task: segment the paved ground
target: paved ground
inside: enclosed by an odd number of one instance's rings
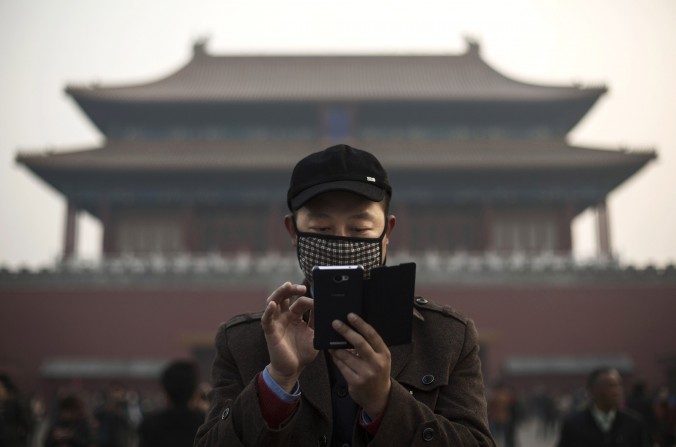
[[[541,438],[538,434],[538,426],[535,420],[531,420],[523,423],[518,430],[516,447],[554,447],[557,440],[557,435],[553,434],[545,439]]]

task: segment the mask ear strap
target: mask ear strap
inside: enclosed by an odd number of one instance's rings
[[[384,249],[382,243],[386,234],[388,226],[388,217],[386,213],[385,216],[385,223],[383,231],[379,238],[380,242],[380,246],[381,254]],[[382,261],[382,265],[384,266],[386,265],[387,257],[386,253]]]
[[[384,249],[383,244],[384,234],[385,236],[385,231],[384,231],[382,236],[381,236],[379,244],[381,253],[381,256]],[[386,264],[387,259],[387,255],[385,252],[385,256],[382,259],[382,265],[385,266]]]

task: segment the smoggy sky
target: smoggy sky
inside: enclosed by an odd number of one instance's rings
[[[415,1],[384,0],[310,1],[120,1],[110,2],[1,0],[0,5],[0,199],[0,265],[13,267],[46,265],[56,260],[61,250],[65,202],[59,194],[13,160],[18,150],[60,150],[101,144],[102,136],[64,92],[66,83],[126,83],[156,79],[178,68],[190,58],[192,42],[199,37],[210,36],[208,51],[214,54],[240,53],[456,53],[464,51],[463,35],[473,36],[481,42],[483,58],[502,73],[523,81],[558,84],[607,84],[609,91],[569,135],[570,143],[608,148],[656,149],[659,157],[609,196],[612,246],[622,262],[643,265],[649,263],[666,264],[676,260],[676,4],[673,0],[625,0]],[[575,254],[583,258],[596,254],[594,218],[588,211],[574,221]],[[80,220],[79,253],[94,258],[100,251],[101,228],[93,218],[85,215]]]

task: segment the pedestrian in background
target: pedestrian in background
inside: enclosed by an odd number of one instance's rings
[[[0,446],[5,447],[26,446],[33,426],[29,408],[26,406],[13,382],[8,375],[4,373],[0,373]]]
[[[622,379],[619,373],[616,369],[606,367],[595,370],[589,375],[587,386],[591,401],[587,407],[580,411],[574,413],[564,421],[558,447],[596,447],[600,446],[617,447],[650,447],[650,442],[647,427],[639,415],[633,411],[621,408],[623,396]]]
[[[83,401],[77,396],[73,394],[67,394],[59,399],[57,409],[56,415],[48,431],[45,442],[45,447],[92,447],[96,445],[92,428],[87,415]]]
[[[190,361],[175,361],[164,370],[161,376],[161,383],[167,399],[167,408],[146,416],[140,426],[139,431],[139,447],[191,447],[198,428],[204,421],[206,415],[200,410],[192,408],[189,404],[194,397],[198,383],[198,370],[196,364]]]

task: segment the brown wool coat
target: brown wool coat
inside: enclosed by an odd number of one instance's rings
[[[478,352],[477,335],[474,323],[448,307],[444,307],[417,298],[413,329],[412,344],[390,347],[392,385],[387,406],[378,432],[373,438],[357,424],[352,446],[495,446],[488,429],[484,389]],[[255,377],[270,362],[260,321],[261,313],[237,316],[219,328],[216,338],[217,353],[212,370],[214,388],[210,410],[204,423],[197,432],[194,446],[327,446],[331,441],[332,410],[329,377],[325,356],[320,354],[303,371],[299,380],[302,397],[296,413],[277,431],[267,427],[260,410]]]

